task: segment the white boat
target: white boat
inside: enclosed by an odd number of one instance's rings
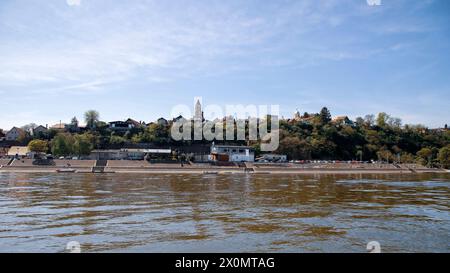
[[[61,173],[74,173],[77,171],[74,169],[68,168],[65,168],[61,169],[57,169],[56,172]]]

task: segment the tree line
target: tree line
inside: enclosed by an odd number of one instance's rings
[[[283,153],[294,159],[321,159],[344,160],[359,160],[363,161],[376,160],[393,163],[418,163],[431,166],[444,165],[448,166],[448,155],[450,147],[450,133],[446,128],[442,130],[431,130],[421,125],[402,125],[401,119],[382,113],[357,118],[353,121],[345,117],[338,121],[331,119],[330,111],[324,107],[319,113],[315,114],[304,113],[299,120],[282,120],[280,124],[280,147],[278,152]]]
[[[299,115],[294,119],[280,119],[280,145],[276,153],[285,154],[292,160],[357,160],[366,161],[375,160],[387,162],[416,163],[429,166],[440,166],[449,167],[450,155],[450,131],[446,129],[429,129],[422,125],[402,125],[401,119],[393,117],[386,113],[380,113],[376,116],[368,115],[351,120],[345,117],[339,120],[332,120],[330,112],[325,106],[319,113],[306,113]],[[35,136],[29,139],[31,149],[42,152],[50,152],[56,156],[77,155],[88,155],[93,148],[104,149],[121,146],[128,144],[151,143],[157,146],[166,146],[189,145],[195,141],[176,142],[170,137],[171,123],[163,124],[153,123],[148,125],[130,129],[124,132],[118,132],[111,130],[106,122],[100,121],[100,114],[96,111],[92,110],[85,113],[86,130],[82,133],[60,132],[50,129],[46,135]],[[260,152],[260,142],[244,141],[235,144],[246,144],[254,147],[258,156]],[[79,125],[75,117],[70,124],[74,127]],[[198,142],[208,144],[208,140]]]

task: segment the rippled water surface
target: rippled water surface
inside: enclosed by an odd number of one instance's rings
[[[176,174],[158,175],[132,174],[36,174],[0,173],[0,252],[64,252],[68,241],[79,241],[86,252],[318,252],[366,252],[366,243],[374,240],[380,242],[383,252],[450,252],[450,174],[418,175],[267,175],[180,175]]]

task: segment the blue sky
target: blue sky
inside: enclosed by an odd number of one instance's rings
[[[318,112],[322,106],[327,106],[334,115],[347,115],[354,117],[384,111],[401,118],[406,123],[418,123],[433,127],[441,127],[450,120],[450,0],[382,0],[380,6],[369,6],[365,0],[335,0],[273,1],[229,0],[225,1],[199,0],[192,1],[98,0],[1,0],[0,6],[0,128],[8,129],[14,125],[21,126],[31,122],[50,125],[61,121],[68,122],[75,115],[81,120],[85,110],[94,109],[99,111],[103,120],[122,120],[129,117],[149,122],[161,116],[169,117],[172,107],[177,104],[192,104],[194,96],[202,96],[205,104],[279,104],[282,116],[289,117],[297,108],[302,112]]]

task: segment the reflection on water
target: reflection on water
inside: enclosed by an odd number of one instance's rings
[[[132,174],[38,174],[0,173],[0,252],[63,252],[68,241],[80,241],[83,251],[156,252],[365,252],[366,243],[373,240],[381,242],[382,251],[397,252],[450,252],[450,174],[404,175],[311,175],[180,175],[176,174],[158,175]]]

